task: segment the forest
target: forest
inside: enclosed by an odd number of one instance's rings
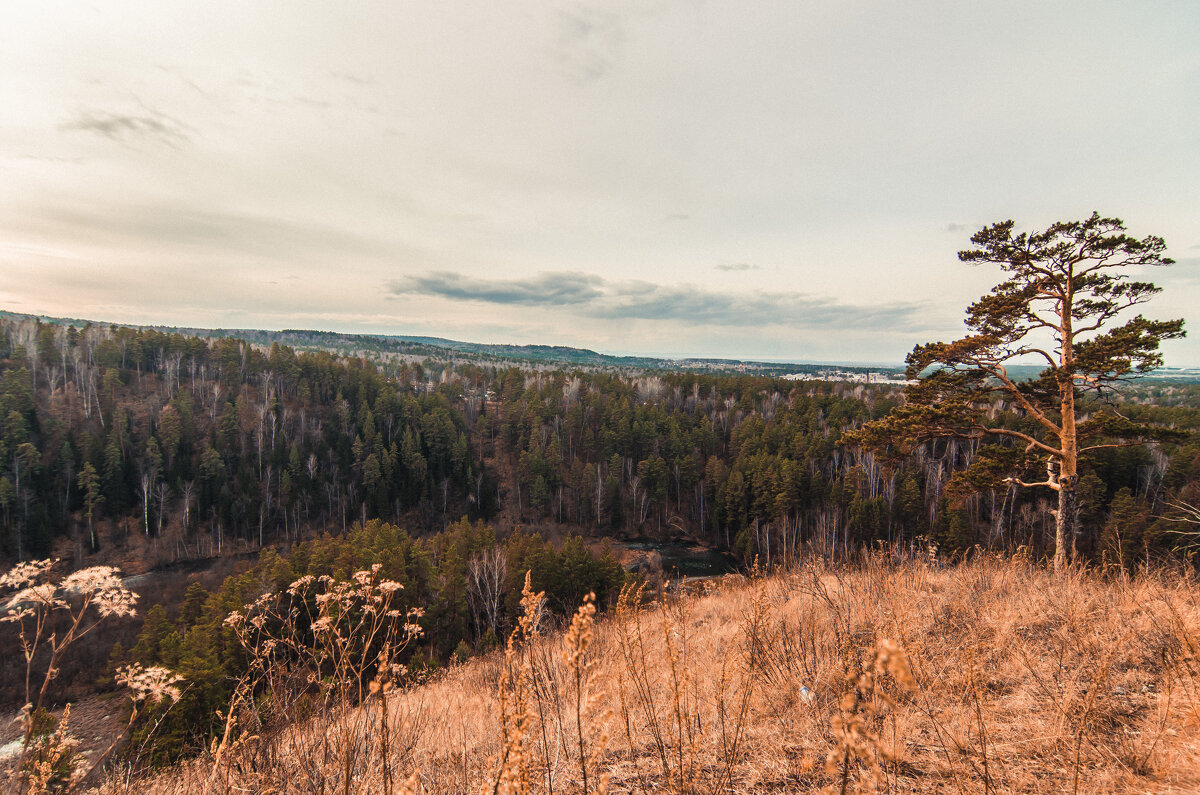
[[[785,560],[807,545],[831,556],[879,539],[893,542],[927,538],[949,553],[979,544],[991,548],[1045,550],[1046,495],[988,483],[971,493],[946,493],[948,478],[974,460],[977,444],[943,439],[897,465],[884,466],[869,453],[838,444],[844,432],[885,414],[900,401],[898,387],[654,371],[518,369],[428,360],[379,364],[318,351],[297,353],[287,346],[258,347],[234,338],[207,339],[123,327],[58,325],[29,320],[0,323],[0,554],[11,560],[67,554],[78,562],[138,551],[142,568],[283,544],[379,518],[428,535],[464,518],[492,523],[502,534],[520,525],[555,535],[680,537],[728,549],[743,559]],[[1174,547],[1172,527],[1158,520],[1166,500],[1188,500],[1200,448],[1186,438],[1179,443],[1099,451],[1080,478],[1084,554],[1133,562]],[[1126,416],[1192,433],[1200,426],[1197,385],[1147,381],[1118,396]],[[993,407],[995,422],[1020,426],[1019,412],[1000,402]]]

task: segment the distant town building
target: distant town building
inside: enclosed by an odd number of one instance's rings
[[[829,369],[815,372],[785,374],[781,378],[794,381],[834,381],[858,383],[904,385],[912,382],[900,377],[895,377],[891,374],[886,372],[866,371],[850,371]]]

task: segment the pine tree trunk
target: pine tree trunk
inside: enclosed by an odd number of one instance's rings
[[[1073,550],[1076,527],[1078,523],[1078,504],[1075,478],[1064,478],[1060,483],[1060,489],[1058,493],[1059,501],[1058,509],[1056,513],[1056,540],[1054,560],[1054,568],[1056,572],[1062,570],[1066,562],[1068,546]]]

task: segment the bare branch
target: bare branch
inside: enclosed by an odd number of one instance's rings
[[[1052,447],[1022,432],[1003,428],[992,428],[985,426],[976,426],[982,431],[988,434],[1000,435],[1021,440],[1027,443],[1027,450],[1032,449],[1037,449],[1052,456],[1062,456],[1062,450]]]
[[[1014,484],[1026,488],[1043,487],[1047,487],[1055,491],[1061,490],[1061,486],[1058,482],[1050,480],[1032,483],[1027,483],[1016,477],[1004,478],[1004,482]]]

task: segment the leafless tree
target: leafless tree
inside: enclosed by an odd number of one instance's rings
[[[500,603],[503,596],[503,586],[507,571],[507,560],[505,551],[499,547],[493,547],[480,551],[468,561],[467,578],[467,595],[477,629],[481,635],[485,626],[496,634]]]

